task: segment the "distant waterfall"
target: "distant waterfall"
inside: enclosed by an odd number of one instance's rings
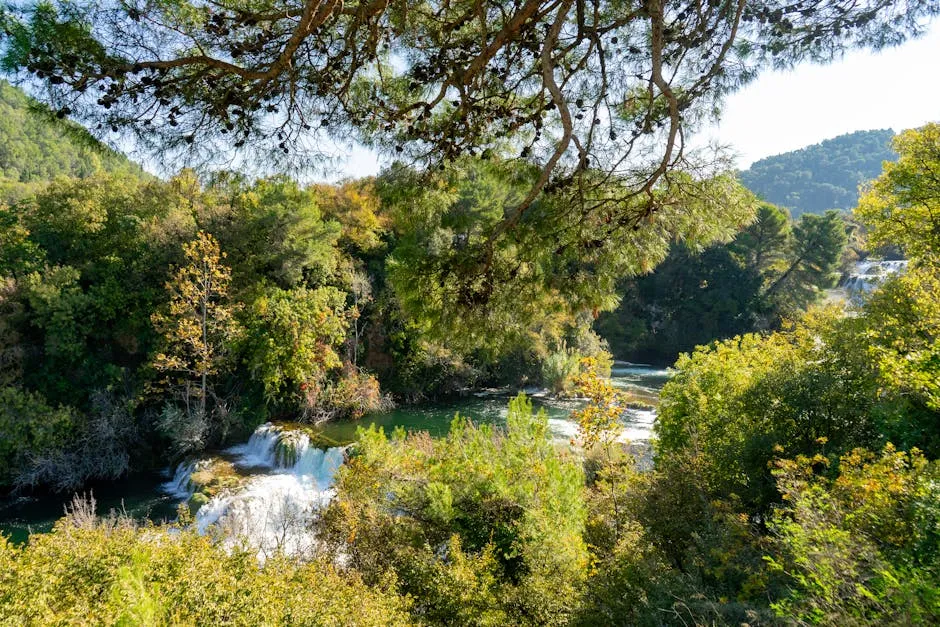
[[[844,288],[851,295],[858,295],[870,292],[892,275],[902,272],[906,269],[908,264],[908,260],[876,261],[867,260],[856,263],[855,270],[845,278],[840,286]]]
[[[207,533],[214,529],[220,530],[230,546],[243,545],[257,551],[262,560],[279,550],[289,554],[298,555],[308,553],[317,546],[312,524],[318,511],[328,504],[334,494],[332,487],[335,474],[344,461],[344,448],[335,447],[324,450],[313,445],[305,432],[285,429],[266,422],[258,428],[247,442],[227,449],[223,455],[245,474],[245,481],[236,489],[225,490],[214,496],[198,510],[195,520],[197,531]],[[186,498],[194,493],[190,476],[205,466],[206,460],[179,464],[173,479],[165,485],[167,492]]]

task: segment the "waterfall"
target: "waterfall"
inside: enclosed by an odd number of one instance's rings
[[[266,423],[258,427],[246,443],[229,448],[224,452],[234,457],[233,462],[239,467],[246,469],[258,467],[267,467],[279,472],[288,471],[299,477],[313,478],[314,482],[322,491],[332,484],[333,476],[343,461],[344,448],[336,447],[324,450],[313,445],[307,433],[283,429],[270,423]]]
[[[192,460],[181,462],[177,467],[171,480],[163,484],[164,491],[178,498],[185,499],[189,498],[194,492],[194,486],[191,480],[192,475],[205,467],[209,464],[209,460]]]
[[[264,423],[257,428],[246,443],[234,446],[225,451],[230,454],[236,456],[238,465],[245,467],[266,466],[275,467],[275,450],[284,432],[271,423]]]
[[[309,477],[318,490],[323,491],[331,488],[335,473],[344,461],[344,449],[336,447],[325,450],[313,447],[309,447],[300,455],[292,469],[294,475],[302,477]]]
[[[890,276],[904,271],[908,264],[908,260],[891,260],[887,261],[871,260],[856,262],[854,271],[845,278],[841,285],[852,295],[859,295],[873,291],[876,287]]]
[[[212,497],[195,514],[196,531],[203,534],[219,529],[229,546],[245,546],[257,551],[260,561],[279,550],[294,555],[309,554],[318,544],[312,528],[317,512],[327,505],[334,495],[332,487],[335,474],[343,462],[345,449],[338,447],[323,449],[314,446],[306,433],[287,429],[268,423],[258,427],[246,443],[227,448],[223,453],[247,478],[237,489],[226,489]],[[193,494],[191,475],[203,467],[204,460],[179,465],[172,480],[164,488],[172,494],[185,498]]]
[[[244,546],[256,551],[261,561],[279,551],[292,555],[310,554],[317,546],[317,539],[312,527],[317,512],[329,503],[333,495],[333,489],[320,490],[314,482],[292,473],[278,473],[269,475],[259,475],[252,478],[238,490],[216,495],[198,510],[195,520],[196,530],[203,535],[217,528],[224,535],[229,546]]]

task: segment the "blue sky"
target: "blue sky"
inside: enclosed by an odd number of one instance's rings
[[[728,98],[720,124],[702,134],[702,140],[713,140],[732,147],[738,156],[737,165],[744,170],[756,159],[793,150],[852,131],[888,128],[898,131],[940,120],[940,22],[934,22],[926,35],[901,46],[875,53],[857,51],[849,54],[841,61],[825,66],[806,64],[787,72],[768,72],[741,91]],[[381,165],[375,154],[361,148],[354,148],[337,176],[364,176],[377,173]]]

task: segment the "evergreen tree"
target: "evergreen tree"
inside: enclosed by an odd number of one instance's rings
[[[702,193],[693,183],[728,167],[685,149],[690,132],[713,115],[722,98],[770,68],[787,68],[803,60],[830,61],[852,48],[883,48],[924,32],[926,19],[940,12],[935,0],[872,0],[827,2],[823,11],[811,0],[597,2],[589,8],[580,0],[460,0],[442,3],[295,0],[224,3],[185,1],[166,3],[126,2],[106,6],[86,0],[11,3],[3,15],[3,68],[42,87],[43,97],[60,116],[81,120],[103,138],[126,129],[142,147],[171,160],[185,155],[199,162],[229,159],[233,150],[263,170],[282,169],[285,164],[309,164],[324,140],[357,138],[433,170],[461,156],[501,157],[526,170],[524,191],[505,212],[485,254],[491,260],[503,234],[537,224],[548,234],[540,250],[583,244],[611,249],[632,246],[634,233]],[[472,268],[482,282],[495,281],[485,260]],[[558,202],[535,208],[542,192],[558,195]],[[720,211],[723,199],[715,197],[713,210]]]
[[[782,311],[799,311],[811,303],[818,297],[820,290],[834,286],[838,278],[837,272],[846,241],[845,223],[840,213],[831,209],[823,215],[804,214],[794,226],[790,253],[782,270],[763,292],[763,297],[776,301]]]
[[[758,209],[756,218],[753,223],[743,229],[735,238],[730,246],[731,251],[740,258],[744,265],[753,269],[765,277],[785,258],[792,231],[790,219],[786,211],[771,204],[761,204]]]
[[[790,152],[761,159],[740,174],[742,183],[761,198],[771,203],[790,209],[795,218],[806,212],[820,214],[829,209],[852,209],[859,198],[859,187],[879,175],[883,161],[893,161],[897,156],[891,145],[894,132],[889,129],[850,133]]]

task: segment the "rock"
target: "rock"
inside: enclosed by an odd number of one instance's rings
[[[210,499],[207,495],[200,492],[195,492],[190,498],[188,502],[189,511],[192,516],[195,516],[199,509],[204,505],[209,502]]]
[[[200,492],[211,497],[228,488],[236,488],[244,482],[244,477],[240,476],[232,462],[219,458],[213,458],[204,464],[200,463],[190,477],[190,486],[196,493]]]

